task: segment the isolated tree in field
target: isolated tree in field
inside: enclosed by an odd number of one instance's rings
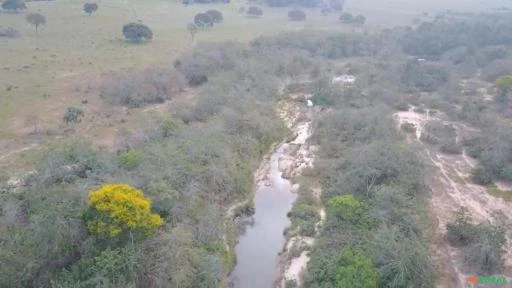
[[[353,20],[353,23],[362,25],[363,24],[364,24],[366,20],[365,16],[361,15],[356,16]]]
[[[84,115],[84,113],[80,108],[74,107],[68,107],[63,118],[63,122],[66,124],[75,124],[80,122]]]
[[[20,0],[6,0],[4,1],[3,1],[1,6],[3,10],[18,12],[16,11],[20,10],[26,9],[26,6],[24,2]]]
[[[354,18],[352,14],[348,13],[343,13],[340,17],[339,19],[342,23],[349,24],[353,22],[354,20]]]
[[[144,196],[143,192],[135,188],[125,184],[106,184],[99,189],[91,192],[88,197],[88,209],[84,214],[84,219],[89,233],[101,236],[105,236],[113,238],[125,235],[136,236],[148,236],[154,233],[163,223],[162,218],[157,214],[151,212],[152,201]]]
[[[192,41],[193,42],[198,31],[198,27],[193,23],[189,23],[187,26],[187,31],[190,33]]]
[[[298,9],[295,9],[288,12],[288,19],[291,21],[305,21],[306,19],[306,15],[303,11]]]
[[[149,27],[145,25],[140,23],[136,23],[132,22],[127,24],[123,26],[123,33],[126,39],[130,41],[137,42],[139,42],[145,40],[151,40],[153,37],[153,33]]]
[[[90,15],[95,12],[97,11],[98,7],[99,6],[95,3],[85,3],[83,7],[83,9],[86,13]]]
[[[195,15],[194,20],[195,25],[200,28],[211,27],[214,25],[214,21],[213,20],[208,14],[204,13],[199,13]]]
[[[259,17],[263,15],[263,12],[261,8],[254,6],[252,6],[247,9],[246,14],[247,15],[251,17]]]
[[[207,10],[205,13],[211,18],[214,23],[219,23],[223,22],[223,15],[220,11],[211,9],[212,10]]]
[[[26,17],[26,21],[30,24],[34,26],[36,30],[37,33],[39,26],[47,24],[46,23],[46,18],[42,15],[38,13],[29,13]]]

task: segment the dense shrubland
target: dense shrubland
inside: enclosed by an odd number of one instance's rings
[[[147,127],[142,141],[126,143],[116,152],[95,149],[83,142],[62,144],[47,151],[36,171],[25,179],[25,187],[0,189],[0,264],[0,287],[220,287],[234,260],[235,227],[224,216],[225,207],[249,196],[252,189],[252,173],[272,143],[281,140],[287,131],[275,115],[274,105],[283,86],[306,76],[311,82],[297,89],[312,94],[314,103],[330,111],[315,121],[313,141],[321,146],[313,176],[320,178],[323,190],[322,202],[327,210],[327,219],[312,252],[305,279],[307,287],[433,287],[436,279],[427,251],[425,239],[429,226],[425,203],[428,192],[423,182],[424,168],[415,148],[405,143],[390,116],[394,109],[407,109],[408,104],[422,104],[478,126],[480,133],[464,140],[465,151],[482,162],[478,179],[511,179],[512,132],[496,115],[507,117],[507,111],[497,102],[462,97],[455,89],[453,75],[474,64],[482,65],[482,73],[495,80],[511,72],[491,70],[494,61],[510,61],[506,31],[510,20],[499,18],[495,22],[485,15],[469,20],[438,20],[415,29],[395,29],[376,34],[331,34],[304,32],[257,39],[248,45],[230,43],[201,45],[176,60],[173,67],[106,76],[100,95],[110,103],[135,107],[170,99],[188,84],[197,96],[195,105],[171,108],[168,115],[156,119]],[[123,241],[97,236],[84,221],[89,193],[106,183],[126,183],[141,191],[152,201],[151,214],[157,213],[163,222],[155,232]],[[449,228],[451,243],[463,245],[468,263],[487,253],[489,261],[479,264],[476,271],[498,271],[501,264],[496,261],[502,239],[500,231],[458,221]],[[302,194],[290,214],[293,224],[310,237],[320,216],[314,210],[314,198]],[[448,152],[452,151],[453,129],[433,123],[427,129]],[[331,83],[332,75],[343,73],[355,74],[358,79],[353,87],[345,89]],[[441,64],[410,59],[410,55],[432,59],[452,59]],[[471,27],[491,31],[483,40]],[[129,27],[129,35],[139,35],[139,28]],[[490,231],[497,236],[492,239],[484,235]]]
[[[209,80],[197,88],[197,104],[188,106],[171,108],[168,116],[154,119],[142,132],[146,135],[137,142],[126,141],[117,152],[98,150],[85,143],[77,142],[59,145],[46,152],[36,172],[25,179],[26,186],[15,188],[2,188],[0,226],[0,263],[10,263],[0,268],[0,286],[5,287],[167,287],[222,287],[225,276],[232,267],[235,230],[234,224],[226,220],[224,212],[228,205],[246,199],[252,191],[252,174],[271,144],[280,140],[287,131],[275,115],[274,106],[281,83],[299,72],[308,74],[317,61],[295,49],[288,49],[285,57],[271,46],[251,45],[212,44],[200,46],[194,51],[179,58],[179,71],[153,69],[134,73],[125,72],[106,77],[101,92],[108,102],[132,107],[166,100],[172,97],[179,87],[173,80],[182,76],[190,80],[190,75],[203,75]],[[90,193],[106,183],[125,183],[143,192],[145,197],[151,200],[151,212],[162,219],[162,226],[144,222],[143,228],[159,226],[155,233],[142,233],[143,237],[126,237],[123,228],[118,235],[116,227],[85,221],[95,215],[106,221],[106,214],[89,213],[87,202]],[[102,232],[109,227],[115,230],[106,237]],[[134,203],[145,203],[137,199]]]

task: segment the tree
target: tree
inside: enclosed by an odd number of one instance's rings
[[[84,219],[89,233],[96,235],[114,238],[129,234],[131,236],[137,235],[146,236],[153,234],[159,226],[163,225],[163,221],[159,215],[151,212],[151,201],[144,196],[143,192],[128,185],[124,184],[105,184],[99,189],[91,192],[88,197],[88,209],[84,215]]]
[[[512,75],[505,75],[507,76],[502,76],[496,79],[494,83],[494,84],[499,91],[499,92],[501,95],[505,95],[512,91]]]
[[[328,203],[328,207],[333,211],[336,216],[344,220],[351,221],[358,221],[367,208],[367,205],[364,204],[355,199],[353,195],[349,194],[350,195],[344,195],[336,196],[330,199]]]
[[[136,23],[132,22],[132,23],[125,24],[123,27],[123,33],[126,39],[130,41],[137,42],[139,42],[145,40],[151,40],[153,37],[153,33],[149,27],[145,25],[140,23]]]
[[[343,11],[344,3],[345,5],[345,0],[330,0],[330,1],[329,5],[332,10],[340,12]]]
[[[354,18],[352,15],[353,14],[347,13],[343,13],[340,17],[339,19],[342,23],[349,24],[353,22]]]
[[[198,31],[198,27],[194,23],[190,23],[187,25],[187,29],[191,36],[192,42],[193,42]]]
[[[206,11],[205,14],[207,14],[211,18],[214,23],[219,23],[223,22],[223,15],[220,11],[211,9],[211,10]]]
[[[247,15],[251,17],[259,17],[263,15],[263,12],[261,8],[254,6],[252,6],[247,9],[246,14]]]
[[[214,21],[213,20],[208,14],[204,13],[197,13],[194,18],[194,22],[197,27],[203,28],[207,27],[211,27],[214,25]]]
[[[38,13],[29,13],[26,17],[26,21],[30,24],[34,26],[36,30],[36,32],[38,31],[38,27],[46,24],[46,18],[42,15]]]
[[[99,6],[95,3],[85,3],[83,7],[83,9],[89,16],[93,13],[97,11],[98,7]]]
[[[353,20],[353,23],[362,25],[363,24],[364,24],[366,20],[365,16],[361,15],[356,16]]]
[[[84,113],[80,108],[74,107],[68,107],[64,116],[63,117],[63,122],[66,124],[75,123],[79,123],[84,115]]]
[[[298,9],[295,9],[288,12],[288,19],[291,21],[305,21],[306,19],[306,15],[303,11]]]
[[[346,246],[341,252],[338,261],[338,267],[336,275],[336,287],[341,288],[376,288],[378,281],[378,275],[369,256],[365,254],[362,250],[348,246]]]
[[[24,2],[20,0],[7,0],[3,1],[1,6],[3,10],[8,10],[16,12],[19,10],[23,10],[26,9],[26,6]]]

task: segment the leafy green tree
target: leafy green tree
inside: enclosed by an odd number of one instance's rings
[[[348,13],[343,13],[340,17],[339,19],[342,23],[349,24],[353,22],[354,18],[352,14]]]
[[[247,9],[246,14],[247,15],[251,17],[261,17],[263,14],[263,12],[261,8],[255,6],[251,6]]]
[[[42,15],[38,13],[29,13],[26,17],[26,21],[30,24],[34,26],[36,30],[37,33],[39,26],[47,24],[46,23],[46,18]]]
[[[362,250],[354,247],[346,246],[341,252],[338,262],[338,267],[336,277],[336,288],[376,288],[378,284],[378,274],[369,256],[365,254]]]
[[[83,9],[90,17],[90,15],[98,10],[98,5],[95,3],[85,3],[83,7]]]
[[[20,0],[7,0],[3,1],[1,6],[4,10],[17,12],[17,11],[26,9],[26,5],[24,1]]]
[[[209,14],[203,13],[199,13],[195,15],[194,20],[194,24],[198,27],[202,28],[211,27],[214,25],[214,21]]]
[[[133,23],[133,22],[127,24],[123,26],[123,34],[127,40],[135,42],[140,42],[145,40],[148,41],[153,39],[153,33],[149,27],[143,24],[139,23]]]
[[[305,21],[306,19],[306,15],[303,11],[298,9],[295,9],[288,12],[288,19],[291,21]]]
[[[223,22],[223,15],[220,11],[212,9],[208,10],[204,13],[207,14],[211,18],[214,23],[219,23]]]

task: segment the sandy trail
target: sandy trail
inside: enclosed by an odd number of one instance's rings
[[[470,183],[469,177],[472,168],[476,165],[477,161],[467,156],[465,152],[460,155],[449,155],[438,152],[420,141],[421,134],[426,123],[431,120],[443,120],[439,117],[431,117],[430,113],[420,114],[414,112],[414,106],[407,111],[398,112],[393,115],[399,126],[405,123],[413,123],[416,128],[416,135],[408,135],[408,141],[418,143],[424,148],[424,154],[427,160],[432,164],[429,175],[426,180],[427,184],[432,192],[430,207],[436,221],[436,247],[433,247],[434,257],[441,267],[439,270],[443,272],[440,287],[464,287],[466,278],[474,275],[468,275],[463,272],[461,261],[456,249],[447,245],[443,236],[446,231],[446,224],[453,221],[456,213],[460,208],[465,207],[474,222],[479,223],[485,222],[496,223],[503,216],[510,220],[512,219],[512,205],[504,200],[490,195],[484,187]],[[506,267],[505,272],[508,277],[512,276],[512,248],[509,240],[505,247],[506,253],[504,257]],[[466,132],[474,130],[470,127],[456,122],[443,121],[443,123],[452,125],[456,128],[458,139]]]

